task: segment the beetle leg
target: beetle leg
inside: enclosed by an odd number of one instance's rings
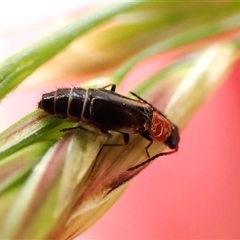
[[[148,150],[152,144],[153,143],[152,139],[147,146],[145,148],[146,153],[148,157],[149,159],[150,157],[150,155]]]
[[[104,147],[110,146],[114,147],[118,147],[126,145],[129,143],[129,138],[130,140],[129,134],[123,133],[119,133],[122,134],[123,139],[123,143],[119,144],[109,144],[111,143],[107,144],[103,144],[101,148],[98,153],[96,158],[98,158],[98,157],[101,153]],[[102,130],[100,131],[106,134],[106,131]],[[108,134],[110,134],[109,132]]]
[[[109,84],[101,88],[105,89],[109,87],[111,87],[110,90],[111,91],[115,92],[116,88],[116,84]]]
[[[161,115],[169,120],[164,114],[157,109],[150,103],[143,99],[135,93],[131,92],[129,92],[139,100],[149,105],[156,111]]]
[[[145,103],[150,104],[145,100],[143,99],[135,93],[134,92],[130,92],[130,94],[131,94],[137,98],[138,99]]]
[[[143,162],[139,164],[134,166],[134,167],[129,168],[128,171],[130,171],[138,169],[138,168],[143,166],[151,162],[156,158],[162,156],[164,156],[172,154],[178,151],[178,148],[175,149],[171,151],[165,152],[164,152],[157,154]]]
[[[110,144],[112,143],[107,144],[103,144],[102,148],[108,146],[115,146],[115,147],[119,146],[123,146],[128,144],[129,142],[129,138],[130,140],[129,134],[125,133],[119,133],[122,135],[123,139],[123,143],[117,144]],[[100,131],[105,133],[105,131],[101,131],[103,130]],[[100,152],[102,150],[101,148]]]
[[[77,127],[65,128],[61,129],[60,132],[65,132],[71,130],[79,129],[79,126],[75,126]]]
[[[150,155],[148,150],[152,144],[153,142],[152,138],[150,137],[147,131],[144,132],[139,134],[142,136],[142,137],[149,141],[149,143],[145,148],[146,153],[149,159],[150,157]]]
[[[96,157],[97,160],[100,155],[104,147],[110,146],[114,147],[118,147],[126,145],[129,143],[129,138],[130,140],[129,134],[123,133],[119,133],[122,134],[123,140],[124,142],[120,144],[103,144]],[[102,130],[101,131],[101,132],[106,133],[106,131]]]
[[[79,125],[78,126],[70,128],[65,128],[60,130],[60,132],[65,132],[71,130],[80,129],[82,130],[98,136],[103,136],[110,137],[111,135],[110,133],[106,131],[101,131],[100,129],[100,133],[98,130],[98,132],[96,131],[92,131],[83,127]]]

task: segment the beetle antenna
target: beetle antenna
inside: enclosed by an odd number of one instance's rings
[[[145,165],[150,163],[151,162],[155,159],[161,156],[164,156],[172,154],[178,151],[178,147],[175,149],[171,151],[165,152],[164,152],[157,154],[143,162],[139,164],[134,166],[134,167],[129,168],[127,171],[130,171],[138,169],[140,167],[146,166]]]

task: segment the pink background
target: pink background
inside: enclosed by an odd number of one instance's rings
[[[160,239],[165,238],[240,238],[240,146],[239,141],[240,137],[240,103],[240,63],[228,79],[198,112],[181,135],[180,149],[178,153],[156,161],[133,180],[127,190],[119,200],[102,219],[80,237],[81,239],[92,238],[99,239],[156,238]]]

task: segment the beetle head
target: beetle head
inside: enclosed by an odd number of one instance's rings
[[[164,141],[164,145],[165,144],[171,149],[177,149],[178,147],[178,146],[180,139],[178,127],[174,124],[172,124],[172,130],[171,135]]]

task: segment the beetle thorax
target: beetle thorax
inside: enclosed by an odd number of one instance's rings
[[[150,126],[149,131],[148,129],[149,134],[154,141],[161,142],[165,141],[169,136],[170,136],[172,127],[170,122],[167,119],[157,112],[153,112],[152,120]]]

